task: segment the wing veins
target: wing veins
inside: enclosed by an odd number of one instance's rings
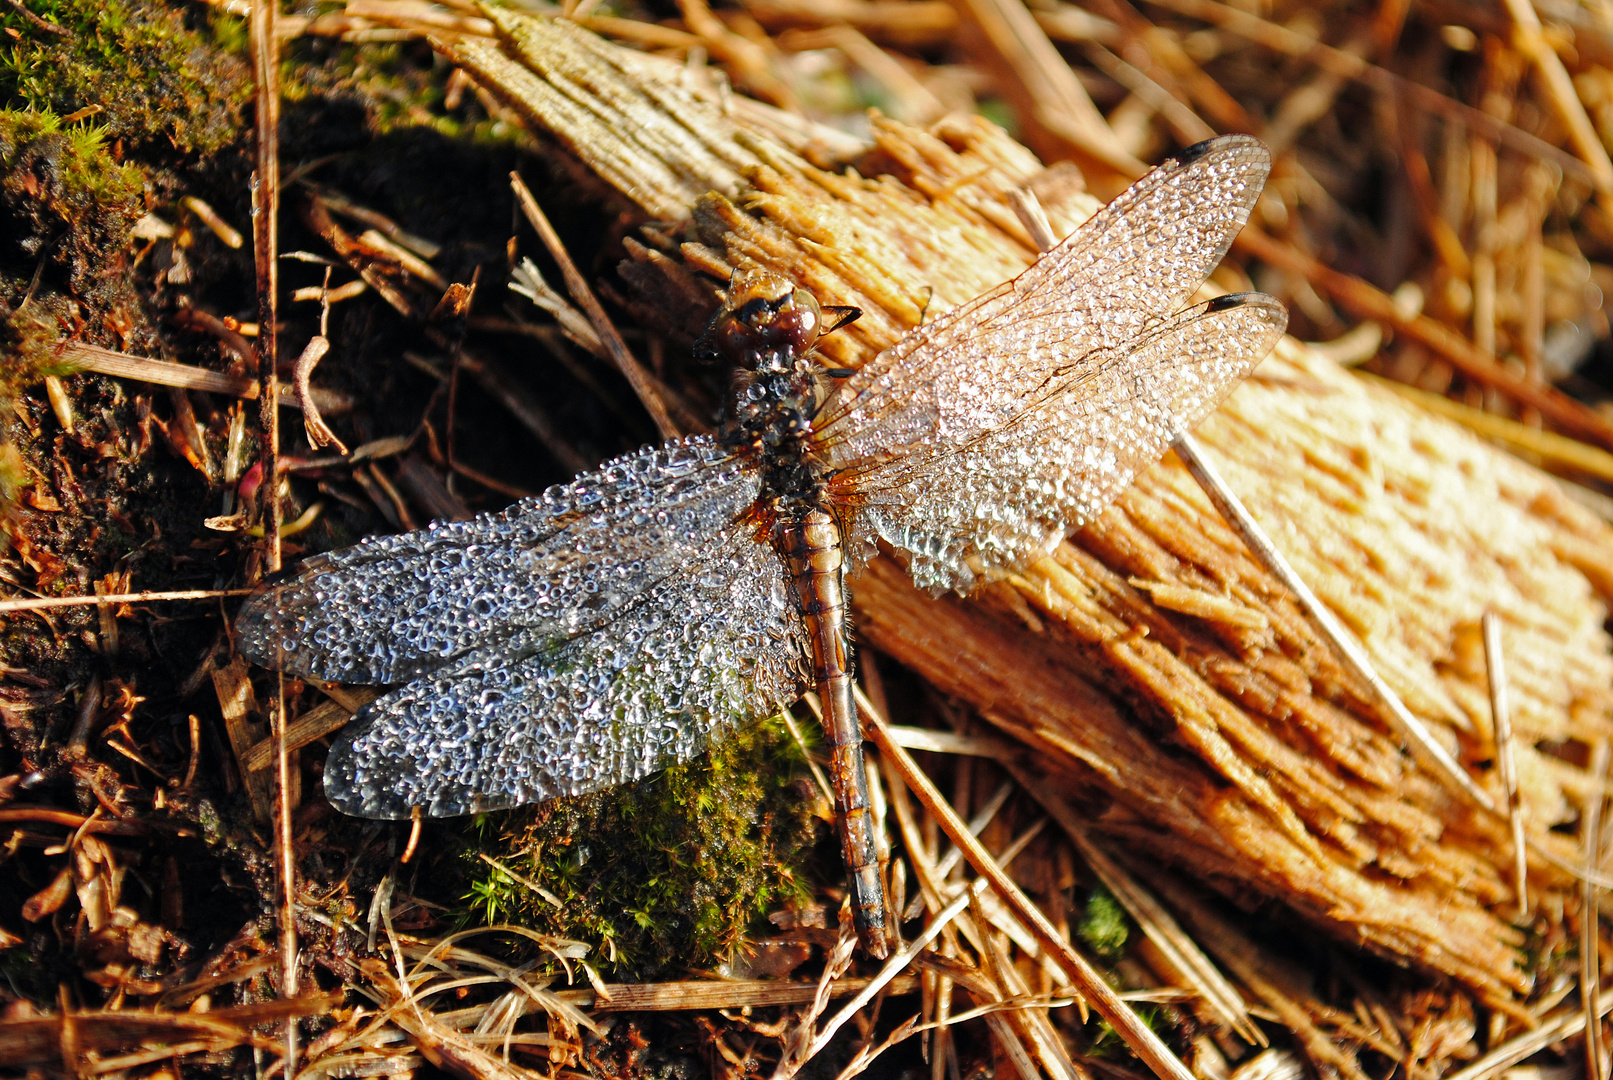
[[[695,755],[713,742],[770,710],[772,699],[799,686],[805,637],[793,607],[784,600],[783,567],[774,550],[736,527],[710,534],[679,574],[639,596],[603,626],[513,660],[506,656],[471,656],[392,691],[365,708],[334,746],[326,770],[327,793],[340,809],[363,817],[405,818],[416,805],[432,817],[477,812],[615,786]]]
[[[241,650],[247,657],[293,672],[341,682],[398,683],[538,629],[550,640],[565,640],[589,629],[678,570],[699,535],[712,528],[724,529],[754,501],[759,481],[751,470],[709,438],[647,449],[618,459],[503,513],[366,543],[311,563],[305,572],[250,599],[236,620]]]
[[[1184,310],[1158,330],[1131,343],[1142,356],[1120,368],[1110,365],[1101,370],[1103,393],[1047,396],[1043,404],[944,460],[894,476],[882,474],[847,500],[859,506],[859,550],[876,537],[901,553],[915,582],[930,591],[968,591],[985,575],[1016,566],[1043,548],[1046,538],[1090,522],[1146,467],[1164,453],[1174,436],[1204,418],[1270,349],[1287,318],[1279,302],[1262,294],[1244,294],[1233,304],[1226,298]]]
[[[1057,398],[1074,393],[1082,384],[1100,381],[1104,375],[1111,375],[1113,365],[1124,362],[1161,338],[1179,332],[1185,325],[1220,313],[1205,303],[1184,309],[1150,324],[1135,336],[1114,345],[1091,349],[1063,365],[1066,372],[1097,356],[1102,358],[1084,370],[1072,373],[1066,381],[1043,391],[1025,403],[1016,413],[997,426],[979,431],[967,439],[896,473],[887,473],[890,487],[901,486],[937,467],[943,467],[947,460],[968,452],[989,439],[1010,434],[1031,416]],[[837,481],[844,476],[858,477],[897,458],[892,458],[876,463],[870,468],[851,467],[833,474]],[[1097,400],[1100,409],[1120,408],[1120,403],[1108,401],[1101,396],[1089,396],[1087,400]],[[1044,380],[1044,386],[1057,376],[1055,371]]]
[[[874,359],[854,376],[821,416],[819,443],[838,466],[874,472],[889,466],[888,443],[909,443],[908,461],[938,453],[924,441],[964,440],[965,428],[997,430],[1055,390],[1041,387],[1046,377],[1088,358],[1090,351],[1132,347],[1143,332],[1168,320],[1213,269],[1250,213],[1269,165],[1269,155],[1255,140],[1231,135],[1185,151],[1122,194],[1024,272],[916,329]],[[1088,348],[1078,356],[1057,356],[1061,337]],[[991,344],[1002,333],[1005,344]]]

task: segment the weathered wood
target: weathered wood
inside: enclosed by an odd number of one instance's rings
[[[1529,984],[1520,960],[1506,823],[1457,802],[1409,756],[1282,589],[1249,556],[1176,463],[1153,467],[1113,508],[1042,562],[968,600],[919,596],[899,568],[876,558],[853,584],[860,636],[1034,747],[1039,768],[1077,783],[1110,808],[1092,822],[1093,834],[1164,859],[1240,901],[1280,900],[1342,939],[1460,978],[1491,1004],[1510,1009]],[[1291,339],[1199,434],[1216,463],[1320,597],[1362,641],[1382,675],[1485,789],[1499,796],[1479,624],[1489,609],[1502,617],[1523,800],[1533,842],[1567,861],[1575,850],[1550,832],[1599,789],[1573,752],[1613,733],[1613,649],[1603,626],[1613,530],[1566,498],[1556,481],[1423,410],[1360,382]],[[757,159],[737,196],[705,195],[694,207],[685,264],[644,246],[622,271],[647,310],[665,300],[665,325],[687,327],[703,273],[755,266],[788,276],[830,303],[856,305],[864,318],[823,344],[828,363],[856,367],[918,322],[1011,276],[1036,256],[1007,199],[1017,187],[1037,189],[1062,236],[1097,204],[981,119],[949,119],[923,131],[875,120],[875,146],[857,161],[857,175],[822,171],[739,119],[734,140]],[[575,122],[529,109],[589,164],[589,147],[630,128],[640,148],[688,131],[684,117],[613,114],[605,105]],[[733,156],[720,140],[677,158],[679,177],[732,193]],[[1532,856],[1530,888],[1568,895],[1569,875]],[[615,70],[648,79],[649,65],[624,60]]]

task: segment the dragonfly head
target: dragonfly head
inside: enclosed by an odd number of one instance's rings
[[[810,351],[822,330],[823,317],[819,303],[812,294],[777,275],[759,271],[738,272],[732,280],[723,307],[708,326],[696,348],[699,354],[723,360],[741,369],[756,370],[768,355],[784,359],[786,364]]]

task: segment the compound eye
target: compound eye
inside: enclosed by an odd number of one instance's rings
[[[757,330],[745,317],[746,313],[742,311],[723,316],[711,335],[717,353],[731,362],[738,363],[743,361],[746,356],[760,348],[762,344]]]
[[[792,292],[792,300],[795,307],[800,313],[800,324],[803,329],[809,331],[815,338],[821,326],[821,306],[813,294],[803,289],[797,288]]]
[[[802,352],[811,348],[820,332],[822,323],[821,308],[815,297],[804,289],[793,289],[786,303],[782,305],[770,328],[770,336],[781,344]]]

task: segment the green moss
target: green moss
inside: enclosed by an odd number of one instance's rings
[[[9,415],[11,404],[23,390],[39,382],[44,375],[58,373],[53,346],[60,340],[59,319],[52,316],[51,309],[59,306],[49,298],[43,302],[32,303],[21,311],[9,312],[0,306],[0,417]]]
[[[452,68],[422,42],[347,42],[308,36],[287,43],[281,75],[283,154],[295,147],[317,156],[369,144],[370,140],[413,131],[429,131],[443,138],[475,146],[537,148],[537,143],[525,129],[488,116],[469,90],[461,94],[463,104],[447,109],[447,84]],[[343,114],[356,104],[362,111],[362,134],[342,130],[353,118]],[[307,121],[315,118],[330,131],[307,130]],[[220,40],[233,40],[233,30],[227,38],[219,28]]]
[[[1084,1052],[1088,1056],[1122,1062],[1135,1061],[1135,1056],[1124,1040],[1106,1020],[1098,1020],[1090,1041]],[[1173,1030],[1178,1027],[1181,1019],[1180,1014],[1163,1005],[1141,1002],[1132,1004],[1132,1010],[1145,1027],[1165,1041],[1169,1042]]]
[[[97,105],[110,138],[134,145],[170,146],[182,154],[209,154],[229,145],[237,136],[237,114],[251,91],[248,69],[241,61],[214,46],[211,27],[205,35],[187,25],[187,10],[162,7],[147,0],[21,0],[27,14],[8,4],[0,8],[0,106],[66,114]]]
[[[621,974],[647,978],[673,964],[703,966],[726,959],[763,914],[787,899],[807,896],[800,872],[813,833],[808,806],[791,787],[801,765],[798,750],[780,721],[772,720],[742,733],[701,759],[617,790],[479,820],[479,837],[469,849],[469,922],[513,922],[588,943],[598,963]],[[484,861],[494,858],[509,874]]]
[[[79,299],[93,299],[106,289],[123,287],[109,275],[126,240],[129,228],[143,211],[143,178],[138,169],[115,162],[107,151],[104,128],[83,124],[63,126],[53,113],[30,110],[0,110],[0,262],[9,277],[0,299],[0,397],[7,401],[18,389],[50,371],[54,361],[48,347],[69,332],[82,317],[75,305],[60,293]]]
[[[250,45],[249,24],[246,18],[233,15],[215,8],[211,15],[211,28],[214,45],[224,52],[241,57],[247,57]]]
[[[72,270],[71,290],[84,293],[88,276],[102,271],[87,261],[123,245],[129,228],[143,211],[143,179],[138,169],[114,161],[106,146],[106,128],[87,124],[63,125],[53,113],[31,110],[0,110],[0,205],[12,250],[0,254],[31,262],[43,256]]]
[[[1124,911],[1114,897],[1105,889],[1100,886],[1091,893],[1076,932],[1085,945],[1100,956],[1109,959],[1117,959],[1124,951],[1129,935],[1129,924]]]
[[[1012,136],[1016,136],[1019,126],[1014,110],[1004,101],[997,98],[984,98],[977,103],[976,110],[978,114],[1002,128]]]
[[[45,375],[64,372],[54,346],[63,338],[79,332],[86,322],[81,299],[105,311],[128,287],[121,254],[130,227],[143,210],[144,179],[137,169],[114,162],[106,147],[104,129],[90,124],[65,125],[52,113],[33,110],[0,110],[0,424],[9,418],[13,400]],[[4,442],[0,452],[0,518],[8,520],[20,478],[21,460],[16,447]]]

